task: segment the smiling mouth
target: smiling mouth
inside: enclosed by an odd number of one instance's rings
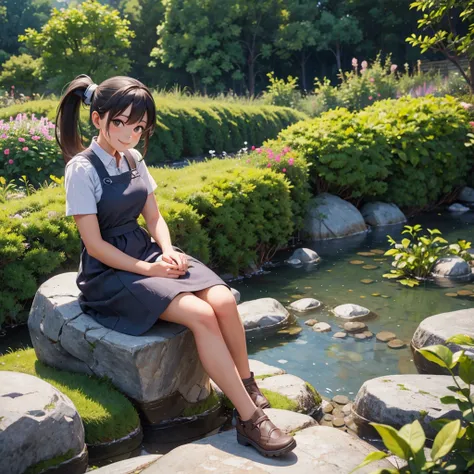
[[[127,146],[131,143],[127,143],[120,140],[117,140],[124,145],[128,145]]]

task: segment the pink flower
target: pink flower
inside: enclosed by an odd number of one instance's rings
[[[254,146],[252,146],[251,149],[253,151],[257,148]]]
[[[0,137],[2,139],[6,139],[7,137],[7,136],[4,132]]]
[[[288,161],[289,166],[292,166],[294,163],[294,158],[290,158]]]
[[[261,148],[257,148],[256,150],[259,154],[260,152],[261,154],[262,150]]]
[[[29,150],[29,148],[25,146],[25,147],[22,148],[22,151],[26,151],[25,152]]]
[[[474,121],[470,121],[472,122],[469,122],[469,125],[474,128]]]
[[[21,137],[19,137],[18,140],[20,142],[25,142],[25,139]]]
[[[271,163],[268,163],[267,166],[267,168],[270,168],[272,166]]]
[[[41,139],[40,138],[40,137],[36,135],[33,135],[31,138],[36,141]]]
[[[284,153],[282,154],[285,154],[289,152],[290,151],[290,147],[284,147],[282,152]]]
[[[13,161],[15,160],[11,159],[7,162],[11,165],[15,162]]]
[[[286,173],[287,169],[286,171],[286,168],[283,168],[282,171],[284,173]]]
[[[464,102],[461,102],[460,104],[464,109],[468,110],[472,108],[473,106],[472,104]]]
[[[365,61],[362,61],[361,65],[361,69],[364,70],[368,68],[368,62],[364,60]]]
[[[7,155],[9,155],[10,151],[8,148],[4,150],[4,154]]]
[[[281,160],[281,159],[280,155],[277,155],[277,157],[275,159],[276,162],[280,162]]]
[[[377,93],[377,96],[380,97],[382,95],[379,93]]]
[[[398,66],[396,64],[392,64],[390,69],[391,71],[391,73],[393,73],[397,70]]]
[[[368,97],[369,100],[373,100],[373,97],[371,96]]]
[[[375,80],[372,76],[369,80],[372,84]]]
[[[249,159],[245,161],[247,162],[245,163],[250,163],[250,159]]]
[[[353,58],[352,61],[352,66],[353,68],[357,68],[358,66],[358,60],[355,58]]]

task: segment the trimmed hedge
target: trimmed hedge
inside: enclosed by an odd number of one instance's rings
[[[210,149],[220,153],[225,150],[228,154],[244,148],[246,142],[257,145],[268,139],[276,137],[279,131],[296,122],[308,118],[305,114],[289,108],[258,105],[246,105],[196,99],[180,100],[155,96],[157,108],[157,119],[155,132],[150,141],[147,157],[148,165],[208,154]],[[8,120],[20,113],[34,114],[38,117],[43,115],[54,121],[58,104],[57,100],[48,99],[39,101],[33,101],[0,109],[0,120]],[[81,123],[85,145],[96,132],[89,122],[89,109],[85,107],[81,111]]]
[[[315,119],[298,123],[281,132],[278,138],[298,152],[311,166],[310,177],[314,193],[327,191],[355,201],[377,199],[393,202],[402,207],[422,207],[434,204],[466,182],[468,170],[473,166],[474,160],[471,149],[465,146],[468,132],[472,129],[465,109],[452,97],[437,98],[428,96],[420,98],[405,97],[401,99],[380,101],[362,111],[353,113],[344,108],[330,111]]]
[[[169,226],[173,243],[192,255],[215,268],[231,271],[235,274],[240,270],[244,270],[253,262],[259,263],[270,257],[277,247],[285,245],[294,230],[291,208],[290,185],[283,173],[249,167],[236,159],[220,160],[215,159],[178,170],[149,168],[158,184],[157,197],[159,207]],[[25,320],[27,316],[26,311],[39,285],[54,274],[77,269],[80,249],[79,238],[73,218],[65,218],[65,197],[63,188],[55,187],[41,190],[26,198],[7,201],[0,212],[0,323]]]

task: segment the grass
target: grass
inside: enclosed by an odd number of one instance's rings
[[[9,353],[0,357],[0,370],[13,371],[24,373],[36,376],[52,385],[65,395],[70,398],[77,410],[83,422],[85,431],[85,440],[87,444],[94,444],[106,442],[122,438],[134,430],[139,426],[139,416],[130,401],[113,387],[111,383],[106,380],[84,374],[66,372],[45,365],[38,360],[33,348]],[[45,409],[52,408],[50,403]]]
[[[298,403],[285,396],[275,392],[265,389],[261,389],[261,391],[264,395],[269,401],[272,408],[287,410],[295,412],[299,411],[299,407]]]
[[[190,417],[192,416],[201,414],[209,410],[219,404],[219,398],[213,389],[211,394],[205,399],[193,405],[188,407],[183,411],[182,416],[186,417]]]

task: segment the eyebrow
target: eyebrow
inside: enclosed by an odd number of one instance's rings
[[[128,122],[129,116],[125,115],[126,114],[122,114],[118,116],[116,116],[113,120],[121,119],[119,118],[122,117],[123,117],[127,119],[127,123]],[[142,118],[139,123],[139,124],[144,123],[146,126],[147,122]]]

